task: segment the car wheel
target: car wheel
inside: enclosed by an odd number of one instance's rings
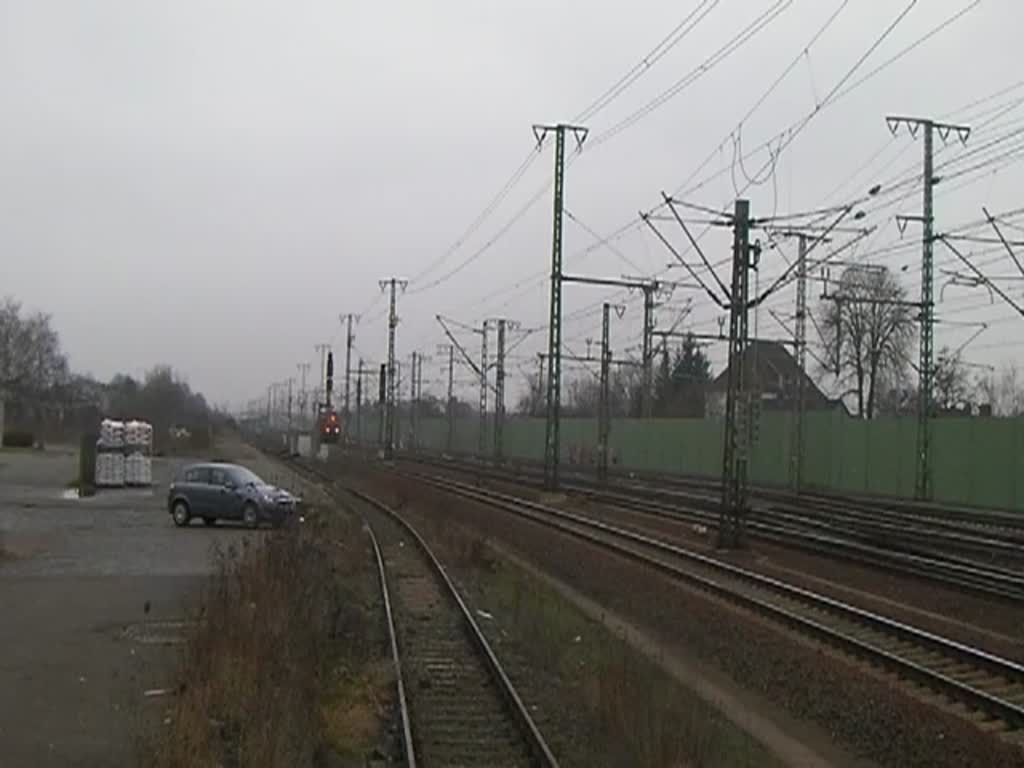
[[[216,523],[216,517],[204,517],[203,520],[206,526],[214,526]]]
[[[172,517],[175,524],[179,527],[184,527],[189,525],[191,518],[190,510],[186,502],[180,500],[175,502],[172,508]]]
[[[257,528],[259,521],[258,510],[255,504],[249,502],[243,508],[243,521],[246,527],[251,528]]]

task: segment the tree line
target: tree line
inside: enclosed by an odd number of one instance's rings
[[[225,418],[209,405],[202,394],[194,391],[183,377],[167,365],[156,365],[140,379],[117,373],[110,382],[102,382],[91,376],[72,372],[50,315],[38,311],[28,312],[13,298],[5,298],[0,304],[0,398],[6,403],[5,416],[6,428],[23,432],[65,432],[62,437],[72,437],[71,433],[95,430],[100,418],[141,419],[152,423],[158,445],[166,441],[171,427],[183,427],[192,437],[193,444],[201,444],[208,440],[210,429]]]
[[[833,376],[842,396],[853,401],[855,415],[868,419],[881,415],[895,416],[916,414],[919,400],[918,378],[919,308],[909,297],[905,288],[888,268],[880,266],[856,266],[845,269],[811,321],[824,346],[825,359],[819,361],[819,376]],[[933,367],[933,415],[965,415],[987,413],[1002,416],[1024,416],[1024,390],[1015,364],[1007,363],[998,371],[991,367],[972,365],[964,359],[963,350],[944,346],[936,352]]]
[[[818,364],[808,367],[808,373],[824,392],[830,391],[847,403],[852,416],[867,419],[883,416],[909,416],[917,413],[919,396],[918,379],[919,307],[909,298],[906,289],[888,268],[880,266],[856,266],[845,269],[838,280],[829,284],[827,294],[809,315],[810,349]],[[932,415],[1024,415],[1024,377],[1011,362],[999,370],[966,362],[961,348],[941,347],[934,356]],[[706,415],[709,388],[713,380],[710,362],[700,344],[691,335],[674,347],[663,344],[657,354],[652,413],[661,417],[701,417]],[[641,416],[643,383],[640,365],[614,367],[610,377],[609,396],[612,416]],[[590,370],[568,375],[563,394],[563,413],[568,416],[596,417],[599,408],[600,390],[598,374]],[[545,414],[546,392],[538,374],[527,376],[528,389],[516,405],[518,413],[539,417]],[[812,351],[817,346],[823,350],[820,355]]]
[[[701,417],[705,415],[708,388],[712,380],[710,362],[704,350],[693,336],[686,336],[677,346],[666,342],[659,347],[653,381],[651,412],[654,417]],[[643,371],[640,361],[626,360],[612,366],[609,377],[609,411],[615,417],[640,417],[643,412]],[[600,379],[596,372],[589,371],[568,376],[562,400],[562,414],[569,417],[593,417],[597,415],[600,401]],[[537,417],[545,416],[546,388],[538,373],[527,376],[527,390],[520,398],[515,409],[516,413]]]

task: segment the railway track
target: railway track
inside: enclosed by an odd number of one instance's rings
[[[854,537],[840,530],[810,530],[791,520],[752,514],[748,520],[748,530],[753,537],[819,554],[827,552],[841,555],[844,559],[931,581],[977,595],[1013,602],[1024,601],[1024,573],[922,548],[906,548],[894,549],[861,537]],[[718,524],[718,513],[687,506],[679,502],[668,502],[635,498],[625,494],[579,488],[575,492],[612,506],[670,519],[680,519],[712,527]]]
[[[827,553],[851,561],[934,582],[972,594],[1013,602],[1024,601],[1024,571],[944,552],[933,546],[934,541],[923,534],[917,538],[903,530],[904,538],[901,544],[899,527],[896,523],[877,524],[869,530],[852,525],[812,519],[807,512],[774,513],[755,507],[748,518],[748,529],[752,537],[818,554]],[[651,515],[714,527],[718,521],[718,499],[709,494],[695,495],[629,482],[620,482],[605,486],[573,476],[562,481],[563,489],[600,503]],[[413,461],[456,471],[468,471],[500,481],[535,482],[540,479],[531,472],[510,472],[488,467],[417,457]],[[1014,545],[997,541],[1000,546],[1013,549]],[[977,547],[984,548],[984,543],[978,540]]]
[[[375,555],[396,678],[397,700],[406,768],[426,768],[456,766],[488,768],[557,768],[558,763],[453,582],[418,531],[398,512],[358,490],[335,485],[330,477],[305,465],[293,463],[301,472],[328,486],[333,496],[350,508],[356,506],[365,521]]]
[[[767,618],[793,632],[828,645],[898,676],[904,683],[926,694],[987,730],[1007,733],[1010,739],[1024,743],[1024,666],[984,651],[719,560],[656,538],[618,527],[580,515],[446,478],[397,470],[399,474],[442,491],[520,516],[654,569],[682,583]]]
[[[1024,545],[1024,515],[1005,511],[965,508],[876,497],[808,492],[795,493],[786,489],[752,486],[751,498],[769,510],[809,512],[825,520],[853,523],[898,522],[910,535],[907,540],[913,540],[916,535],[944,532],[954,534],[948,541],[969,550],[971,536],[1018,546]],[[631,483],[692,495],[698,493],[717,500],[720,484],[715,480],[658,475],[627,479]],[[958,542],[958,535],[964,537],[965,542]]]
[[[759,489],[752,493],[753,513],[767,519],[785,522],[805,528],[855,537],[863,541],[884,543],[888,547],[920,552],[953,553],[982,560],[1024,564],[1024,516],[1017,518],[1009,514],[984,513],[937,509],[928,514],[891,507],[877,501],[847,499],[809,494],[796,495],[788,492]],[[718,488],[706,484],[694,485],[670,483],[659,486],[636,480],[618,483],[621,486],[660,494],[665,498],[702,499],[706,504],[717,504]]]
[[[752,485],[750,492],[751,500],[766,511],[800,512],[810,517],[833,522],[866,523],[877,522],[886,523],[899,522],[912,536],[935,531],[979,537],[987,545],[989,540],[1024,547],[1024,514],[984,509],[969,509],[884,498],[810,492],[795,493],[785,489]],[[720,493],[720,483],[714,479],[661,474],[640,474],[627,473],[620,471],[610,473],[610,484],[615,487],[645,490],[717,503]],[[543,466],[533,462],[507,461],[504,466],[515,474],[530,477],[542,477]],[[413,458],[483,468],[494,467],[474,457],[458,456],[444,461],[421,454]],[[577,484],[594,484],[596,480],[591,472],[574,471],[563,468],[562,475],[565,481]],[[948,541],[956,543],[958,537],[954,535]]]

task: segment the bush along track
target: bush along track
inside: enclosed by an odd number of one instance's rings
[[[320,517],[313,510],[304,522],[217,554],[218,566],[198,598],[193,627],[182,652],[177,689],[150,750],[152,768],[177,768],[365,765],[369,756],[390,757],[395,741],[387,735],[391,714],[392,669],[386,651],[377,587],[368,542],[356,520],[330,512]]]

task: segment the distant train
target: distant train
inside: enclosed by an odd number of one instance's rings
[[[319,419],[319,424],[320,442],[324,444],[333,444],[339,441],[341,430],[341,425],[338,414],[332,407],[321,412]]]
[[[326,358],[326,403],[318,406],[319,412],[318,423],[320,444],[334,444],[339,441],[341,430],[341,425],[337,411],[331,405],[331,393],[333,389],[333,377],[334,371],[333,352],[328,351]]]

